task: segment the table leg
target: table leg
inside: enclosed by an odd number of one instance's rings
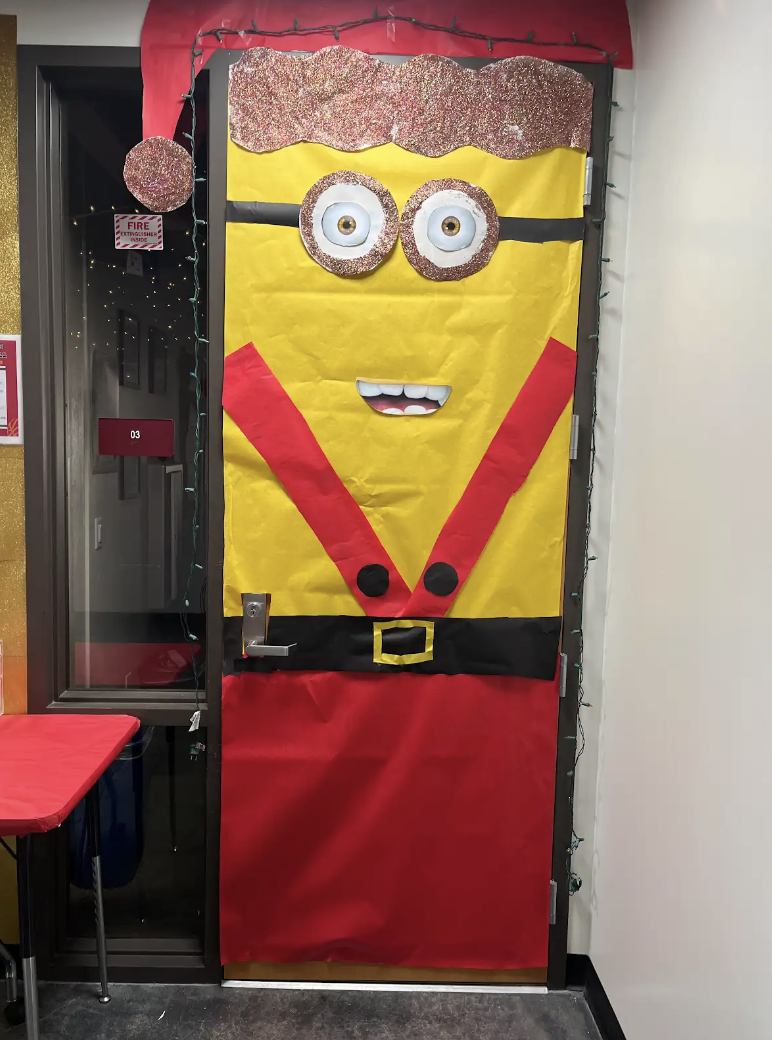
[[[39,1040],[39,1024],[36,963],[33,942],[33,922],[34,912],[32,894],[30,851],[31,835],[17,838],[17,876],[20,942],[22,961],[26,1027],[27,1040]]]
[[[14,1003],[17,999],[18,995],[17,988],[16,963],[14,958],[1,941],[0,944],[0,961],[5,962],[6,994],[6,999],[8,1003]]]
[[[177,827],[176,794],[175,746],[175,727],[167,726],[166,730],[169,806],[171,844],[172,852],[177,853]]]
[[[110,1000],[107,973],[107,957],[101,867],[101,835],[98,786],[98,781],[86,795],[88,839],[92,863],[92,879],[95,907],[97,956],[101,989],[100,1002],[107,1004]]]

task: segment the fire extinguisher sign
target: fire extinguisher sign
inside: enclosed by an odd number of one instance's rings
[[[114,214],[115,249],[148,250],[163,250],[163,219],[161,215],[123,214]]]

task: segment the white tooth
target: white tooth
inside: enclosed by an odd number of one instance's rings
[[[386,408],[381,410],[382,414],[395,415],[402,415],[404,414],[402,410],[395,408]]]
[[[427,396],[427,386],[423,385],[416,385],[406,384],[404,388],[404,392],[407,397],[413,399],[419,399]]]
[[[429,399],[435,401],[444,402],[447,398],[451,389],[446,386],[427,386],[425,396]]]
[[[440,406],[444,405],[447,400],[449,396],[452,388],[448,386],[440,387],[441,391],[441,395],[437,399]]]
[[[377,383],[372,383],[362,380],[356,380],[357,389],[362,397],[369,397],[381,395],[381,386]]]
[[[404,414],[412,415],[425,414],[428,412],[422,405],[407,405],[404,410]]]
[[[383,383],[379,385],[381,393],[393,396],[400,396],[403,391],[403,384]]]

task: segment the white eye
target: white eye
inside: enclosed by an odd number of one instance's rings
[[[337,202],[328,207],[323,214],[321,223],[324,236],[331,243],[349,248],[362,244],[367,240],[371,226],[370,216],[362,206],[354,202]]]
[[[349,260],[364,257],[370,252],[384,226],[384,211],[378,196],[366,186],[355,183],[340,182],[325,188],[319,195],[312,209],[313,234],[317,247],[329,257]]]
[[[398,235],[399,221],[396,205],[387,189],[372,177],[350,171],[340,171],[320,179],[309,191],[301,205],[300,230],[304,245],[314,260],[328,270],[340,275],[354,275],[370,271],[380,263],[392,248]]]
[[[462,180],[446,179],[426,183],[413,194],[403,209],[400,229],[403,248],[411,265],[422,274],[434,280],[455,280],[466,277],[482,269],[490,260],[498,241],[499,219],[492,199],[480,188]]]
[[[461,191],[447,189],[435,193],[425,200],[418,209],[413,222],[413,233],[420,254],[440,268],[453,268],[465,263],[477,253],[487,234],[488,222],[485,213],[472,197]],[[458,245],[454,245],[456,237],[462,240]]]
[[[477,228],[476,216],[467,205],[460,204],[441,206],[429,212],[426,231],[429,242],[441,250],[448,252],[454,252],[472,245]],[[479,207],[475,207],[480,214]]]

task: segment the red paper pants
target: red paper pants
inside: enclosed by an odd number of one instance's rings
[[[557,712],[557,684],[509,677],[277,671],[269,674],[246,673],[224,679],[221,860],[221,956],[223,961],[331,961],[436,967],[512,969],[546,966],[547,954]]]

